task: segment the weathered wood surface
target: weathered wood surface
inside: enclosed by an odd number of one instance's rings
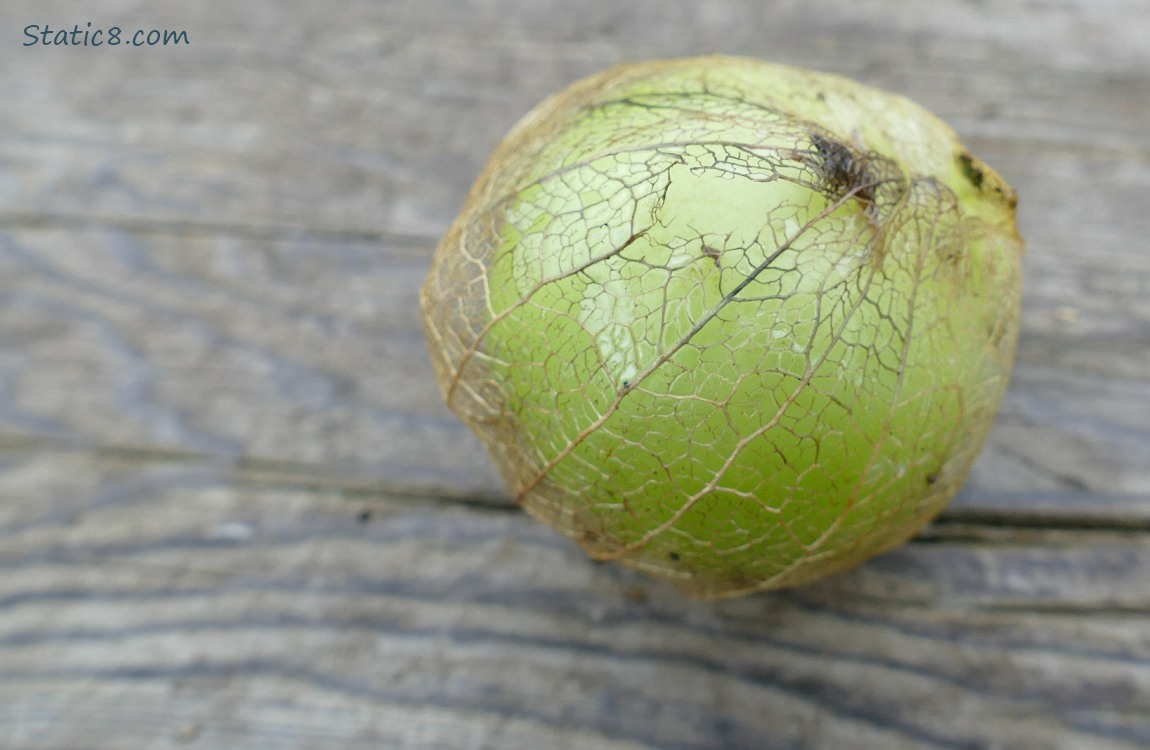
[[[10,0],[0,50],[0,590],[0,747],[7,748],[799,748],[1098,748],[1150,746],[1150,127],[1150,9],[1140,0],[975,3],[895,2],[474,2],[161,4],[106,0],[100,6]],[[414,300],[431,252],[489,151],[514,120],[548,92],[616,61],[720,50],[837,71],[911,96],[953,123],[969,145],[1019,188],[1021,227],[1029,242],[1023,331],[1015,379],[987,451],[955,505],[916,541],[849,574],[802,589],[717,604],[692,603],[625,570],[589,563],[569,544],[512,509],[477,444],[440,404],[425,355]],[[20,30],[29,23],[187,29],[185,48],[23,48]]]

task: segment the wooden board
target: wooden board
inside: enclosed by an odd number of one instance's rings
[[[3,505],[0,592],[0,725],[9,733],[7,747],[131,747],[179,744],[214,747],[519,747],[608,748],[667,747],[1135,747],[1150,741],[1150,539],[1145,532],[998,529],[976,525],[937,525],[915,542],[852,573],[790,592],[711,604],[685,602],[676,592],[613,566],[589,564],[576,548],[513,510],[379,494],[355,498],[328,489],[272,487],[231,467],[130,456],[39,449],[7,453],[2,478],[17,502]]]
[[[59,1],[11,1],[0,51],[0,490],[0,748],[238,747],[587,748],[1097,748],[1150,746],[1150,214],[1144,206],[1150,182],[1150,11],[1141,0],[1024,3],[664,1],[342,3],[161,4],[105,0],[98,11]],[[432,250],[501,133],[548,92],[617,61],[716,52],[745,54],[842,73],[911,96],[952,123],[970,147],[1016,186],[1028,246],[1023,328],[1016,374],[987,450],[952,507],[914,542],[849,574],[795,591],[703,605],[613,566],[589,563],[564,540],[517,513],[476,441],[440,403],[424,351],[415,297]],[[184,47],[23,47],[25,24],[84,25],[187,30]]]

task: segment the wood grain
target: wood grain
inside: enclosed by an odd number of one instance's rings
[[[229,466],[41,450],[7,453],[2,477],[20,500],[51,485],[53,503],[7,503],[0,519],[0,695],[0,725],[10,730],[9,746],[62,747],[82,736],[91,749],[186,741],[221,747],[653,747],[1136,747],[1150,738],[1150,638],[1141,623],[1150,615],[1150,541],[1145,533],[994,530],[977,526],[937,526],[919,540],[851,574],[793,592],[714,604],[684,602],[675,592],[612,566],[588,564],[573,545],[514,511],[383,495],[351,501],[340,492],[265,487],[236,476]]]
[[[1150,214],[1143,206],[1150,183],[1150,14],[1142,0],[930,3],[926,0],[527,2],[310,4],[273,2],[169,4],[105,0],[97,10],[57,0],[10,0],[0,47],[0,464],[0,748],[80,748],[1127,748],[1150,747]],[[1016,186],[1028,249],[1023,328],[1015,377],[988,447],[953,506],[913,543],[841,577],[785,593],[704,606],[615,567],[590,563],[565,541],[515,511],[478,444],[441,404],[425,353],[415,297],[432,250],[492,147],[517,118],[549,92],[615,62],[713,52],[744,54],[841,73],[912,97],[953,124],[970,147]],[[22,47],[25,24],[84,24],[188,30],[190,45],[176,49]]]

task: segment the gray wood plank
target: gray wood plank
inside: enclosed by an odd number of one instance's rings
[[[502,488],[477,442],[440,403],[424,348],[415,296],[427,259],[416,249],[370,242],[145,236],[119,230],[13,230],[0,238],[0,270],[8,281],[0,339],[0,431],[135,448],[151,447],[295,463],[300,471],[336,471],[461,495],[503,498]],[[1098,294],[1083,303],[1111,309],[1080,313],[1077,320],[1110,319],[1062,331],[1025,330],[1015,378],[988,448],[961,500],[966,504],[999,509],[1011,493],[1045,490],[1052,512],[1078,492],[1128,497],[1147,495],[1150,482],[1150,378],[1139,307]],[[1034,272],[1027,304],[1060,311],[1060,284]],[[1150,511],[1150,499],[1132,506],[1144,518]]]
[[[368,501],[328,490],[271,488],[232,477],[230,469],[195,461],[160,461],[37,449],[5,453],[0,475],[17,501],[0,505],[0,723],[12,748],[162,747],[173,743],[244,748],[401,747],[721,748],[888,747],[1132,748],[1150,741],[1150,536],[1116,531],[989,530],[983,527],[936,526],[916,542],[850,573],[796,591],[712,604],[686,602],[673,591],[615,566],[590,563],[571,543],[514,511],[389,496]]]
[[[1150,77],[1138,31],[1147,14],[1138,3],[1113,0],[1040,9],[1018,1],[981,9],[928,3],[827,3],[818,14],[792,6],[639,2],[609,11],[592,27],[563,3],[471,4],[465,14],[449,3],[351,4],[338,22],[304,8],[258,4],[243,12],[202,5],[155,15],[127,3],[111,3],[101,23],[186,28],[194,42],[185,48],[139,50],[0,48],[3,94],[18,105],[0,111],[0,158],[12,174],[0,206],[0,270],[4,275],[0,431],[135,448],[150,446],[313,465],[461,494],[501,497],[502,489],[477,444],[438,402],[422,348],[413,295],[433,248],[486,155],[505,129],[545,94],[612,61],[719,49],[834,70],[907,93],[952,121],[970,144],[1015,183],[1022,197],[1020,220],[1028,241],[1025,314],[1017,375],[989,449],[960,502],[990,511],[1037,487],[1055,511],[1083,490],[1146,514],[1138,496],[1150,495],[1149,256],[1140,251],[1150,226],[1141,198],[1150,179]],[[53,6],[23,1],[13,6],[14,17],[46,21]]]
[[[0,59],[0,480],[0,746],[17,750],[196,747],[227,748],[1129,748],[1150,746],[1150,263],[1145,196],[1150,185],[1150,16],[1142,0],[938,4],[927,0],[828,0],[822,3],[689,0],[341,3],[149,3],[103,0],[97,13],[60,0],[6,0]],[[514,511],[479,445],[439,402],[425,354],[414,297],[433,250],[491,149],[510,125],[550,91],[616,62],[723,51],[839,72],[910,96],[942,116],[1020,191],[1026,286],[1018,368],[988,448],[951,508],[913,542],[850,573],[797,590],[714,604],[692,603],[630,571],[587,561],[570,543]],[[25,23],[85,23],[188,30],[185,48],[22,48]]]

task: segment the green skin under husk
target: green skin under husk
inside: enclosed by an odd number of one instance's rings
[[[1009,377],[1017,329],[1022,244],[1014,224],[1014,193],[995,173],[968,153],[946,125],[910,101],[845,79],[738,58],[714,57],[627,65],[587,79],[544,102],[515,128],[496,152],[437,256],[421,297],[434,361],[447,401],[484,440],[516,496],[532,514],[564,531],[597,558],[618,560],[673,581],[692,595],[711,598],[791,585],[845,568],[903,541],[938,512],[961,485],[988,432]]]

